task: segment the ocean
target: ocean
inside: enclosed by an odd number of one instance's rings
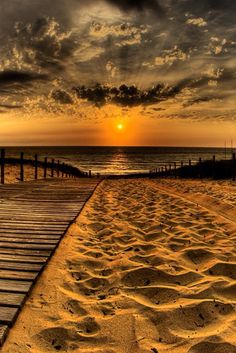
[[[197,162],[201,156],[202,160],[212,159],[213,154],[219,159],[231,158],[232,153],[232,149],[216,148],[197,148],[175,147],[16,147],[6,147],[6,156],[13,157],[19,156],[19,152],[24,152],[25,158],[33,158],[36,153],[42,161],[44,157],[53,158],[77,167],[84,171],[90,170],[94,173],[99,173],[103,175],[114,174],[124,174],[149,172],[149,170],[156,168],[175,162],[179,164],[182,161],[187,164],[190,158],[193,163]]]

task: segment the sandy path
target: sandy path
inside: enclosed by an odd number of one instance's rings
[[[214,180],[216,181],[206,179],[202,180],[166,178],[156,179],[157,184],[161,186],[170,188],[182,194],[189,195],[187,194],[204,195],[209,196],[233,206],[236,207],[236,182],[229,180]]]
[[[2,353],[57,352],[96,353],[236,353],[236,255],[235,251],[236,225],[186,200],[159,190],[151,180],[118,180],[103,182],[100,186],[68,233],[44,274],[39,281],[2,350]]]

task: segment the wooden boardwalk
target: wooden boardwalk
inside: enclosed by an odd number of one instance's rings
[[[0,345],[2,345],[9,329],[13,324],[24,302],[39,274],[43,269],[58,245],[61,239],[88,199],[92,194],[99,181],[98,179],[53,179],[8,185],[0,185]]]

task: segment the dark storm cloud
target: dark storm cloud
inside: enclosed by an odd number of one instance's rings
[[[46,80],[47,78],[47,76],[42,74],[27,72],[14,71],[10,70],[8,70],[0,72],[0,86],[3,85],[7,85],[17,83],[24,85],[30,82],[42,80]]]
[[[135,86],[128,86],[124,84],[119,87],[113,87],[103,86],[98,84],[92,88],[87,88],[83,86],[79,87],[75,87],[74,90],[79,98],[84,99],[98,106],[101,106],[107,103],[111,103],[123,106],[130,107],[142,105],[152,105],[176,96],[181,91],[179,87],[176,86],[172,87],[168,87],[163,84],[158,84],[152,88],[148,90],[141,90]]]
[[[48,17],[39,18],[29,25],[21,23],[16,24],[14,37],[16,45],[16,48],[20,54],[22,53],[23,57],[22,64],[26,63],[45,69],[49,68],[53,71],[59,70],[63,70],[63,60],[71,56],[75,46],[73,38],[72,39],[68,33],[60,31],[60,25],[55,20]]]
[[[63,26],[70,25],[71,21],[71,15],[75,9],[79,4],[79,2],[75,0],[57,0],[55,2],[48,0],[10,0],[12,1],[5,0],[1,0],[0,5],[0,22],[1,34],[13,33],[14,26],[16,22],[21,22],[26,24],[35,22],[38,18],[43,17],[56,18]],[[82,0],[82,4],[84,3]]]
[[[108,3],[112,5],[117,7],[123,11],[128,12],[136,11],[140,12],[151,11],[158,15],[163,15],[164,13],[163,7],[160,5],[158,0],[106,0]]]
[[[47,82],[48,78],[46,75],[30,72],[25,72],[9,70],[4,71],[0,72],[0,92],[2,96],[7,97],[16,97],[13,99],[21,100],[21,96],[19,94],[31,89],[38,84],[43,82]],[[0,106],[6,109],[16,109],[21,107],[21,104],[4,104]]]
[[[213,101],[216,100],[221,100],[227,97],[227,92],[222,92],[220,84],[227,83],[230,78],[234,83],[235,77],[232,71],[228,70],[215,80],[217,86],[212,88],[209,84],[210,80],[208,76],[203,76],[199,78],[188,77],[188,78],[178,81],[175,85],[161,83],[154,85],[151,89],[143,90],[133,85],[129,86],[124,84],[118,87],[112,87],[105,85],[97,84],[93,87],[79,86],[73,88],[73,90],[80,99],[84,99],[93,104],[100,107],[108,103],[116,104],[125,107],[133,107],[142,105],[146,106],[151,105],[155,105],[176,97],[187,90],[190,92],[194,93],[194,97],[189,98],[183,103],[183,107],[188,107],[195,104]],[[160,111],[161,108],[156,108],[156,111]]]

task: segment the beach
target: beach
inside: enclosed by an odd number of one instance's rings
[[[236,227],[235,219],[236,211],[236,184],[230,181],[204,181],[169,179],[152,179],[133,179],[105,180],[100,184],[78,217],[69,229],[56,252],[37,282],[3,347],[0,353],[32,353],[51,352],[104,353],[236,353],[236,281],[236,258],[235,249]]]

